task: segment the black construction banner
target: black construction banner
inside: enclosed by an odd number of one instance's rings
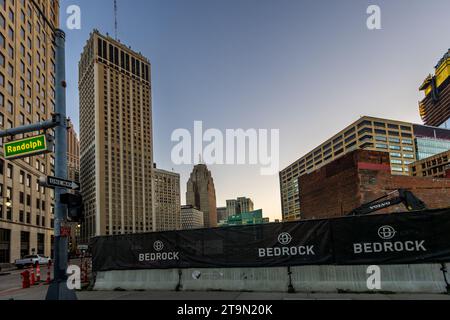
[[[95,271],[134,269],[197,268],[218,267],[269,267],[295,265],[328,264],[333,263],[330,236],[329,221],[323,220],[302,222],[265,224],[259,225],[205,229],[171,232],[165,232],[95,238],[92,243],[93,267]]]
[[[450,210],[435,210],[413,213],[403,213],[340,218],[327,220],[311,220],[307,221],[230,227],[103,237],[94,238],[91,244],[93,259],[93,267],[95,271],[139,269],[251,267],[267,267],[334,264],[340,265],[361,264],[404,264],[450,262]]]
[[[338,219],[334,220],[331,224],[333,237],[333,245],[336,264],[344,265],[349,264],[401,264],[450,262],[450,210],[442,210],[417,213],[409,213],[385,215],[377,215]]]

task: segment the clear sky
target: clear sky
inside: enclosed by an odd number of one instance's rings
[[[450,0],[371,0],[308,1],[301,0],[118,0],[119,39],[149,58],[152,64],[154,156],[159,168],[177,171],[181,174],[182,203],[184,203],[186,185],[192,166],[174,166],[170,156],[174,143],[170,140],[172,132],[179,128],[193,129],[193,121],[202,120],[205,128],[230,129],[280,129],[280,165],[282,169],[364,114],[419,123],[418,102],[423,96],[417,89],[450,46]],[[256,207],[264,209],[265,215],[273,218],[281,218],[281,208],[278,176],[260,176],[259,166],[216,166],[210,166],[215,183],[218,206],[225,205],[225,200],[242,196],[252,197]],[[100,32],[114,34],[113,0],[61,0],[62,21],[65,21],[67,6],[80,5],[82,16],[81,30],[67,30],[68,113],[78,129],[78,63],[81,51],[93,28],[98,28]],[[368,30],[366,9],[371,3],[381,7],[382,30]]]

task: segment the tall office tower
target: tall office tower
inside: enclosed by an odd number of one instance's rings
[[[69,118],[67,124],[68,131],[67,129],[67,178],[72,181],[79,182],[80,174],[80,143],[72,122]],[[70,223],[71,232],[69,242],[69,248],[70,252],[75,253],[77,249],[77,245],[79,241],[80,235],[80,230],[79,223],[75,222],[76,223]],[[75,193],[75,191],[70,191],[71,193]]]
[[[79,71],[81,167],[80,179],[85,207],[85,220],[82,225],[81,236],[83,241],[88,241],[92,236],[126,234],[154,231],[152,212],[152,181],[153,159],[150,63],[148,59],[119,42],[94,30],[86,44],[79,63]]]
[[[241,213],[246,213],[254,211],[254,206],[253,202],[250,198],[240,197],[236,199],[237,200],[240,212]]]
[[[69,119],[67,124],[68,128],[67,135],[67,154],[68,162],[67,160],[68,172],[68,179],[74,181],[79,182],[80,166],[80,143],[76,132],[70,119]]]
[[[153,198],[154,204],[154,221],[155,231],[164,231],[181,230],[181,213],[180,190],[180,175],[176,173],[158,169],[155,166],[153,173],[153,186],[154,194]]]
[[[6,1],[2,0],[0,7],[0,129],[6,129],[51,119],[55,106],[55,52],[52,29],[59,26],[59,1]],[[53,235],[53,209],[54,191],[38,186],[39,176],[54,175],[54,154],[49,154],[11,161],[4,160],[3,147],[0,150],[0,263],[9,263],[25,255],[36,253],[51,255]],[[18,135],[15,139],[36,135],[37,133]]]
[[[254,211],[254,206],[253,201],[249,198],[243,197],[239,197],[239,198],[226,201],[227,206],[226,211],[227,209],[227,215],[229,216],[238,215],[236,214],[246,213]]]
[[[364,116],[359,119],[280,172],[280,184],[283,221],[301,220],[301,202],[298,178],[308,173],[312,172],[338,158],[356,149],[372,150],[389,152],[392,174],[399,175],[409,175],[409,165],[414,162],[440,153],[450,148],[450,130],[398,121]]]
[[[187,205],[192,205],[204,213],[204,226],[208,228],[217,226],[217,218],[216,197],[213,179],[210,172],[205,164],[199,164],[194,167],[187,184],[186,201]]]
[[[448,51],[435,67],[435,74],[427,77],[420,88],[425,93],[425,97],[419,104],[420,113],[423,120],[426,125],[440,127],[450,129],[450,49]]]
[[[237,200],[236,199],[232,199],[230,200],[226,200],[226,205],[227,217],[235,215],[239,213]]]

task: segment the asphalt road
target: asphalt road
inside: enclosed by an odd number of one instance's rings
[[[276,300],[354,300],[445,300],[450,301],[450,295],[438,294],[343,294],[333,293],[329,294],[319,293],[312,294],[308,293],[299,293],[293,294],[283,293],[221,292],[177,292],[155,291],[80,291],[76,293],[79,300],[169,300],[182,301],[205,300],[259,300],[263,301]],[[48,286],[42,284],[28,289],[22,289],[17,286],[17,280],[15,288],[0,289],[0,300],[44,300],[47,292]],[[0,279],[0,283],[5,287],[9,287],[4,283],[13,283],[15,276],[11,276],[10,279]]]

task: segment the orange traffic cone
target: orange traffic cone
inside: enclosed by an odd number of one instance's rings
[[[40,265],[38,261],[36,268],[36,282],[40,283],[39,282],[41,281],[41,278]]]
[[[31,274],[30,281],[30,285],[32,286],[36,284],[35,278],[34,267],[32,266],[30,266],[30,276]]]

